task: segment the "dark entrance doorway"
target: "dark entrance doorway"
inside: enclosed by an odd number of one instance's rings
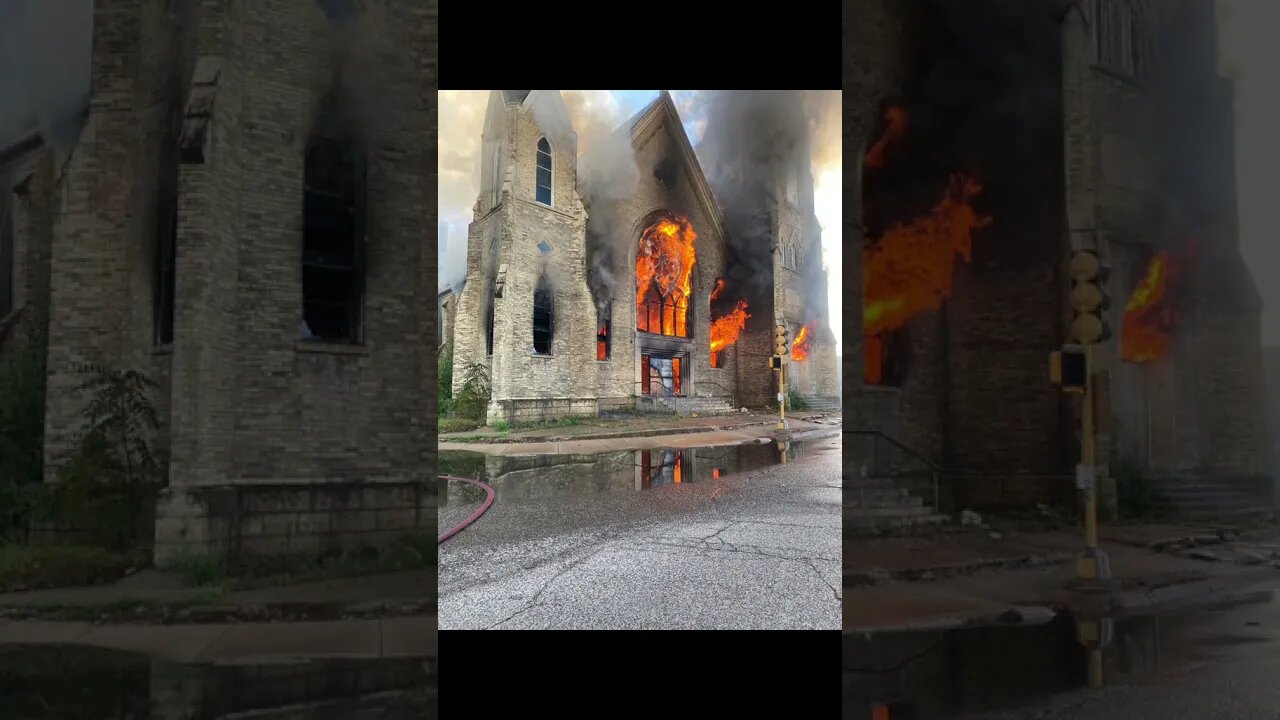
[[[654,351],[646,351],[642,353],[641,384],[643,395],[678,396],[683,395],[684,373],[687,365],[685,353],[678,353]]]

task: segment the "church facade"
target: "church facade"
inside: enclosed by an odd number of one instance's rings
[[[791,357],[789,385],[801,396],[839,401],[835,346],[823,307],[805,306],[801,286],[826,288],[807,160],[766,181],[772,185],[767,232],[752,238],[772,259],[751,270],[767,277],[767,292],[753,294],[729,281],[743,254],[735,254],[722,207],[687,136],[671,96],[665,92],[615,131],[633,156],[636,179],[625,193],[601,200],[582,190],[577,142],[559,91],[490,91],[482,142],[482,185],[469,230],[466,279],[458,298],[452,331],[455,392],[461,388],[468,366],[483,364],[491,379],[490,423],[595,414],[622,409],[722,410],[776,404],[777,380],[769,366],[775,321],[786,326],[792,339],[808,324],[808,345]]]

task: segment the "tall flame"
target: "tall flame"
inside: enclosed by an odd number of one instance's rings
[[[1159,251],[1152,257],[1126,305],[1122,321],[1120,357],[1124,360],[1137,363],[1147,363],[1165,356],[1170,349],[1173,331],[1180,323],[1181,315],[1175,303],[1175,289],[1179,286],[1199,244],[1193,239],[1187,253],[1179,255],[1167,250]]]
[[[641,237],[637,258],[637,310],[643,308],[646,295],[652,283],[656,283],[660,295],[677,306],[674,310],[674,334],[687,338],[687,316],[689,300],[691,293],[691,274],[696,260],[695,241],[697,236],[687,218],[672,216],[659,220],[644,231]],[[664,325],[670,327],[669,318],[663,318]]]
[[[749,304],[744,300],[738,300],[733,311],[721,317],[713,319],[710,325],[710,349],[713,355],[724,348],[737,342],[739,336],[745,326],[745,322],[751,315],[746,312]]]
[[[811,321],[800,329],[795,338],[791,350],[791,357],[793,361],[800,362],[806,361],[812,345],[811,333],[816,329],[816,321]]]
[[[881,378],[881,334],[903,326],[912,318],[925,312],[938,310],[953,291],[954,264],[957,256],[965,262],[970,262],[973,232],[991,223],[991,216],[980,217],[971,204],[972,199],[981,193],[982,187],[978,180],[956,173],[938,203],[928,214],[890,227],[876,243],[866,245],[863,253],[865,381],[877,384]]]
[[[885,168],[888,152],[905,136],[908,120],[908,114],[904,107],[898,106],[891,106],[885,110],[886,127],[884,132],[868,152],[864,160],[864,165],[873,168]]]

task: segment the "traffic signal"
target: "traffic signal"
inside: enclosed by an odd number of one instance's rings
[[[1110,300],[1105,290],[1105,282],[1109,274],[1109,268],[1101,262],[1097,254],[1089,250],[1081,250],[1073,253],[1069,266],[1069,272],[1072,283],[1071,299],[1074,315],[1070,328],[1071,340],[1083,344],[1093,344],[1107,341],[1111,336],[1110,329],[1104,318],[1104,313],[1110,306]]]
[[[1083,347],[1076,345],[1065,345],[1061,351],[1056,351],[1051,354],[1051,381],[1067,392],[1085,392],[1086,384],[1088,369]]]
[[[774,370],[780,370],[782,366],[782,359],[779,355],[775,355],[770,357],[770,368]]]
[[[785,326],[778,323],[775,327],[775,355],[784,356],[788,354],[787,339],[787,332]]]

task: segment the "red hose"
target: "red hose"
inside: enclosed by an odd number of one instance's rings
[[[441,476],[445,479],[464,482],[484,489],[488,495],[479,508],[463,521],[438,537],[438,544],[444,542],[465,528],[483,515],[492,504],[494,499],[494,491],[490,486],[482,482],[454,476]]]

